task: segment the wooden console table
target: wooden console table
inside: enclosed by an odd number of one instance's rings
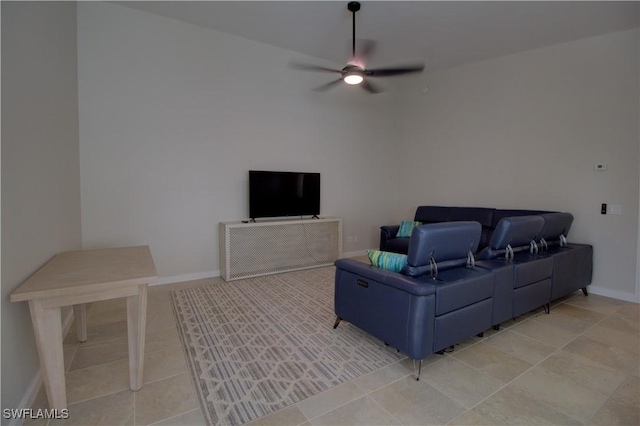
[[[10,297],[11,302],[28,301],[50,409],[67,409],[60,307],[73,305],[78,341],[87,341],[85,303],[127,297],[127,314],[130,384],[131,390],[138,390],[142,385],[146,320],[147,286],[158,278],[149,246],[74,251],[59,253],[15,290]]]
[[[262,221],[249,223],[237,222],[219,222],[219,246],[221,277],[226,281],[330,265],[342,256],[342,220],[338,218]]]

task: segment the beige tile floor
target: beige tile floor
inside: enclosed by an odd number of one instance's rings
[[[482,425],[504,424],[525,425],[543,424],[640,425],[640,305],[594,295],[586,297],[579,292],[553,305],[550,313],[533,312],[503,324],[499,331],[492,330],[456,346],[454,352],[429,357],[424,363],[420,382],[413,379],[413,361],[406,359],[341,385],[253,422],[257,425],[414,425],[421,424]],[[149,291],[144,377],[144,386],[136,393],[128,389],[126,310],[124,299],[94,303],[89,310],[88,325],[89,341],[78,345],[73,332],[65,340],[65,360],[68,370],[66,378],[70,417],[65,421],[53,420],[48,424],[101,425],[199,425],[203,423],[175,324],[169,294],[171,290],[208,284],[220,279],[210,279],[153,287]],[[41,390],[32,408],[45,408],[45,392]],[[45,420],[24,423],[46,425]]]

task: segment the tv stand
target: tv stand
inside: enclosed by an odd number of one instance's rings
[[[226,281],[330,265],[342,256],[342,222],[340,218],[316,218],[314,219],[284,220],[246,223],[240,222],[220,222],[219,227],[219,248],[221,277]]]

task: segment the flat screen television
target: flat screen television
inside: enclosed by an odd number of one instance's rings
[[[320,212],[320,173],[308,173],[249,170],[249,217],[252,219],[270,217],[299,216],[317,216]]]

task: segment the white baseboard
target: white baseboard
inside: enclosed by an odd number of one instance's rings
[[[619,291],[597,286],[589,285],[587,288],[588,292],[597,295],[599,295],[625,301],[636,303],[640,303],[640,295],[624,292]]]
[[[220,270],[212,270],[203,272],[178,275],[176,276],[160,277],[155,283],[151,284],[152,286],[170,284],[180,282],[197,280],[202,279],[220,277],[221,275]],[[343,253],[343,258],[357,257],[366,255],[366,250],[359,250],[357,251],[352,251]]]
[[[209,278],[220,277],[220,270],[214,270],[212,271],[208,271],[196,273],[185,274],[174,276],[164,277],[160,277],[157,282],[154,283],[153,286],[158,285],[162,285],[180,282],[197,280]]]
[[[30,384],[18,405],[17,409],[27,409],[32,407],[36,397],[43,382],[42,370],[39,368],[36,373]],[[22,425],[25,419],[11,418],[8,423],[8,426],[15,426]]]
[[[154,283],[150,285],[152,286],[170,284],[180,282],[197,280],[202,279],[220,277],[221,275],[220,270],[213,270],[204,272],[184,274],[175,276],[161,277]],[[366,255],[366,249],[364,250],[352,251],[343,253],[342,257],[345,258],[364,256]]]
[[[41,368],[38,368],[26,391],[18,405],[17,409],[26,409],[31,408],[43,383],[43,377]],[[73,319],[73,310],[70,309],[62,324],[62,329],[63,341],[70,330]],[[10,419],[7,426],[21,426],[25,419],[16,419]]]

